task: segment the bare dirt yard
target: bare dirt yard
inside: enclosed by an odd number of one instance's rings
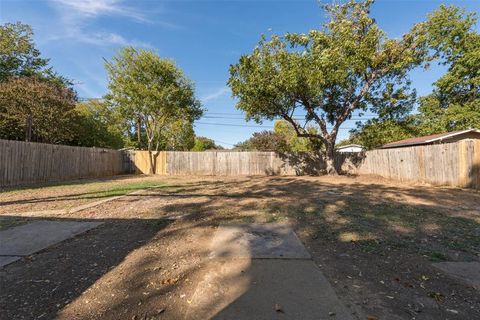
[[[87,180],[28,189],[6,190],[0,194],[0,228],[7,229],[26,222],[45,219],[74,220],[101,220],[106,223],[92,230],[6,266],[0,270],[0,319],[181,319],[192,314],[189,307],[197,285],[208,271],[206,264],[209,243],[216,227],[221,224],[244,222],[270,223],[288,221],[294,228],[315,262],[331,283],[338,296],[358,319],[480,319],[480,292],[473,287],[434,268],[431,263],[441,261],[480,261],[480,195],[479,191],[404,184],[371,177],[201,177],[126,176],[98,181]],[[126,196],[71,214],[68,209],[90,202],[121,195]],[[147,188],[143,193],[129,193]]]

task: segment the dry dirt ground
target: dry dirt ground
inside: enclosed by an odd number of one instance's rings
[[[181,319],[191,312],[188,305],[197,285],[208,271],[206,264],[209,242],[216,227],[224,223],[289,221],[311,254],[315,262],[331,282],[337,294],[358,319],[480,319],[480,291],[433,268],[431,263],[438,261],[480,261],[480,195],[479,191],[401,184],[373,177],[143,177],[136,176],[100,181],[80,181],[63,185],[9,191],[0,193],[0,224],[4,229],[36,219],[100,219],[106,222],[102,226],[0,269],[0,319]],[[93,208],[71,214],[56,215],[47,211],[68,208],[114,195],[120,195],[143,188],[150,188],[141,194],[129,195]],[[17,214],[24,211],[45,211],[41,216],[17,218]]]

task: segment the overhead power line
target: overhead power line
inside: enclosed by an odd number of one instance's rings
[[[235,144],[230,143],[218,140],[214,140],[216,139],[213,140],[217,143],[220,143],[232,146],[235,146]]]
[[[207,116],[202,116],[202,119],[220,119],[239,120],[245,120],[245,118],[241,116],[236,117],[232,116],[215,116],[205,115]],[[356,117],[352,117],[352,118],[346,120],[359,120],[357,121],[366,120],[370,120],[371,118]],[[305,118],[299,117],[294,117],[291,119],[296,120],[305,120]]]
[[[199,122],[195,122],[195,124],[206,125],[222,126],[237,127],[241,127],[260,128],[265,128],[263,129],[271,128],[269,129],[274,128],[274,126],[268,125],[255,125],[241,124],[221,123],[211,123]],[[354,127],[345,127],[341,128],[338,129],[342,130],[346,130],[357,129]]]

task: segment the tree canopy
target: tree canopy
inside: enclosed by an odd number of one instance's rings
[[[47,80],[67,87],[71,87],[71,81],[64,77],[57,74],[52,68],[48,66],[49,60],[41,57],[41,53],[35,46],[33,39],[33,30],[29,25],[18,22],[15,23],[7,23],[0,26],[0,82],[5,81],[10,77],[36,76],[39,79]]]
[[[351,141],[361,144],[370,149],[377,147],[389,142],[420,135],[426,135],[480,127],[480,35],[475,29],[477,18],[476,13],[467,13],[459,7],[442,5],[428,16],[427,20],[414,26],[413,31],[417,44],[425,54],[425,67],[432,63],[437,63],[447,67],[447,72],[434,82],[432,93],[419,98],[418,112],[413,114],[407,107],[392,115],[380,115],[376,118],[359,125],[357,129],[352,131]]]
[[[256,132],[248,139],[235,145],[235,149],[243,151],[272,151],[281,153],[287,151],[287,142],[284,137],[277,133],[273,131],[266,131]]]
[[[264,35],[251,54],[241,56],[239,62],[230,66],[230,78],[228,83],[239,102],[235,106],[245,112],[247,121],[251,119],[260,122],[264,119],[272,119],[280,117],[292,124],[298,137],[321,140],[324,145],[328,173],[336,174],[333,158],[335,141],[341,124],[352,116],[355,110],[381,113],[385,110],[409,108],[408,104],[414,92],[410,90],[407,72],[422,62],[423,50],[417,49],[413,33],[407,33],[399,39],[388,38],[369,14],[369,10],[373,1],[367,0],[362,2],[350,1],[344,4],[335,4],[324,6],[331,19],[319,29],[312,30],[306,34],[288,33],[282,36],[274,35],[268,40]],[[309,133],[306,129],[313,122],[318,128],[318,133]],[[300,122],[294,118],[300,112],[305,114]]]
[[[74,111],[75,105],[75,93],[71,90],[59,84],[49,82],[39,79],[35,75],[30,77],[10,77],[5,81],[0,82],[0,138],[5,139],[33,141],[49,143],[70,143],[74,136],[74,126],[76,119],[76,115]]]
[[[162,135],[173,122],[180,120],[190,123],[201,116],[203,111],[199,101],[196,99],[193,84],[176,65],[173,61],[161,58],[152,50],[136,49],[132,47],[125,47],[110,61],[105,63],[109,79],[109,93],[106,97],[113,108],[117,108],[122,115],[126,118],[132,132],[137,128],[144,127],[148,150],[150,154],[151,173],[154,173],[156,153],[162,144]]]
[[[269,131],[267,130],[255,133],[248,139],[235,145],[236,149],[244,151],[254,150],[257,151],[272,151],[280,153],[293,152],[306,152],[319,150],[321,142],[318,140],[313,140],[297,136],[294,127],[288,122],[284,120],[279,120],[274,122],[274,131]],[[315,128],[311,127],[306,130],[314,135],[317,132]]]
[[[223,147],[216,144],[215,141],[209,138],[200,136],[196,136],[194,140],[194,145],[192,149],[190,150],[195,151],[218,150],[220,150],[224,149]]]

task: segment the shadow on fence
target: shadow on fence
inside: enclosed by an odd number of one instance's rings
[[[300,152],[298,153],[284,153],[279,155],[283,162],[282,168],[283,166],[284,171],[288,172],[293,170],[297,176],[305,175],[316,176],[326,174],[326,163],[324,155],[319,152],[314,153]],[[335,155],[334,164],[337,171],[341,174],[356,174],[359,167],[365,157],[365,153],[336,153]]]

